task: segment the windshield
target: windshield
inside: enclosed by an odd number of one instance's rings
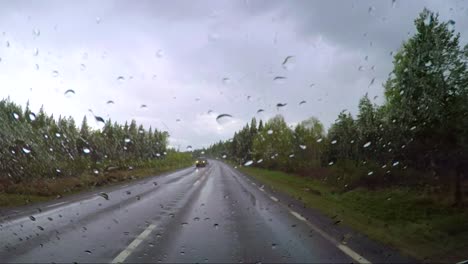
[[[459,0],[435,1],[359,1],[273,1],[253,0],[231,1],[21,1],[0,2],[0,242],[0,261],[13,263],[50,262],[122,262],[301,263],[463,262],[468,259],[468,2]]]

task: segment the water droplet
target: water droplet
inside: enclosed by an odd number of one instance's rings
[[[41,226],[37,226],[37,227],[39,230],[44,231],[44,228]]]
[[[323,141],[323,138],[320,138],[315,141],[318,143],[319,143]]]
[[[10,42],[8,41],[6,41],[6,46],[7,48],[10,47]]]
[[[13,117],[17,120],[19,120],[19,115],[16,113],[11,114],[13,115]]]
[[[35,121],[36,119],[36,115],[35,114],[31,112],[30,114],[29,112],[29,117],[30,121]]]
[[[163,52],[160,48],[156,53],[157,54],[155,54],[157,58],[162,58],[163,56]]]
[[[412,131],[414,131],[416,128],[416,126],[413,126],[409,129]]]
[[[287,78],[283,76],[277,76],[273,78],[273,81],[277,84],[283,84]]]
[[[52,73],[52,77],[58,77],[59,76],[59,72],[56,70],[55,69]]]
[[[276,243],[272,243],[271,246],[272,249],[276,249],[277,244]]]
[[[85,250],[85,254],[86,253],[90,255],[93,253],[89,250]]]
[[[395,9],[396,4],[396,0],[392,0],[391,4],[393,9],[394,7]]]
[[[213,226],[216,228],[214,229],[218,229],[219,226],[216,222]]]
[[[447,23],[448,30],[453,31],[455,27],[455,21],[453,20],[449,20]]]
[[[46,218],[50,221],[53,221],[53,218],[50,217]]]
[[[232,120],[232,116],[228,114],[221,114],[216,117],[216,119],[217,123],[221,125],[223,125],[231,121]]]
[[[333,140],[332,139],[331,144],[336,144],[337,142],[337,140]]]
[[[305,104],[307,102],[304,100],[300,102],[299,105]]]
[[[304,150],[308,147],[305,145],[299,145],[299,147],[303,150]]]
[[[99,196],[103,197],[104,199],[109,200],[109,197],[107,193],[102,192],[98,194],[100,195]]]
[[[269,135],[273,134],[273,129],[272,131],[271,129],[267,131],[268,136]]]
[[[375,172],[371,171],[370,172],[369,171],[367,175],[369,175],[369,176],[373,174]]]
[[[147,108],[147,105],[145,104],[143,104],[139,107],[142,108]]]
[[[368,8],[368,12],[370,15],[374,15],[373,14],[375,10],[375,7],[371,6]]]
[[[93,169],[93,173],[95,174],[99,174],[99,170],[97,169]]]
[[[244,166],[249,166],[253,164],[253,162],[254,161],[250,160],[246,162],[245,161]]]
[[[256,162],[258,163],[262,163],[263,161],[263,159],[260,159]]]
[[[284,107],[288,104],[286,103],[277,103],[276,106],[278,108]]]
[[[89,148],[83,148],[83,152],[86,154],[89,154],[91,152]]]
[[[117,81],[122,82],[125,80],[125,77],[121,76],[118,76],[117,79]]]
[[[69,96],[70,96],[75,94],[75,91],[73,89],[69,89],[65,91],[64,95]]]
[[[293,158],[295,155],[294,154],[290,154],[289,157],[289,158]]]
[[[363,145],[364,149],[365,148],[369,147],[371,145],[371,141],[368,142]]]
[[[375,81],[375,77],[374,79],[373,77],[369,84],[369,87],[373,85]]]
[[[96,17],[95,21],[96,21],[97,24],[100,24],[101,20],[101,18],[100,17]]]
[[[130,143],[131,141],[131,139],[129,138],[125,138],[124,141],[126,143]]]
[[[108,100],[106,104],[114,104],[114,101],[113,100],[109,100],[109,102]]]
[[[231,82],[230,78],[226,77],[225,76],[222,80],[223,84],[227,85],[227,84],[231,83]]]
[[[193,149],[191,145],[188,145],[186,149],[188,150],[186,151],[192,151]]]
[[[259,109],[258,111],[257,109],[257,114],[265,111],[263,110],[265,109]]]
[[[23,147],[22,150],[25,154],[29,154],[31,151],[32,150],[26,147]]]
[[[36,221],[36,218],[33,216],[29,216],[29,217],[32,221]]]
[[[40,30],[38,29],[34,29],[33,31],[33,35],[37,37],[40,36]]]
[[[38,56],[39,52],[38,48],[34,48],[33,53],[34,56]]]
[[[295,67],[295,60],[296,60],[294,56],[288,56],[283,60],[282,65],[282,67],[287,70],[293,70]]]
[[[80,64],[80,70],[82,71],[86,70],[86,65],[84,64]]]
[[[399,165],[399,161],[397,161],[393,163],[392,166],[394,166],[394,167],[398,165]]]
[[[226,159],[227,155],[226,156],[225,154],[221,156],[223,157],[221,158]]]
[[[35,64],[35,65],[36,70],[40,70],[38,69],[40,68],[38,64]]]
[[[335,162],[331,161],[327,164],[330,166],[334,164],[334,163]]]
[[[104,124],[105,122],[103,118],[99,116],[95,116],[95,119],[96,121],[101,123]]]

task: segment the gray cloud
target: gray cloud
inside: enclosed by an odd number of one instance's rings
[[[147,127],[152,126],[162,130],[170,130],[173,146],[205,146],[220,139],[226,139],[253,117],[266,119],[278,113],[283,114],[288,122],[295,123],[314,115],[329,126],[343,108],[355,113],[359,98],[366,93],[382,102],[382,84],[392,67],[390,52],[397,50],[405,39],[414,32],[413,21],[424,6],[439,12],[443,20],[456,20],[456,30],[462,30],[462,40],[465,44],[468,36],[468,12],[466,1],[406,1],[396,0],[394,5],[389,1],[206,1],[194,3],[187,1],[98,1],[76,2],[50,1],[20,1],[0,3],[0,22],[3,33],[0,37],[0,94],[22,104],[29,100],[33,109],[38,109],[42,104],[49,113],[75,116],[79,121],[91,108],[94,113],[122,122],[133,118]],[[216,116],[222,113],[234,115],[231,123],[221,125],[216,122]],[[285,68],[281,64],[287,56],[293,56],[294,63]],[[75,96],[64,96],[64,90],[75,89]],[[277,110],[276,103],[287,103],[286,107]],[[287,77],[281,82],[272,81],[277,76]],[[265,113],[255,114],[259,108],[265,109]],[[58,71],[58,76],[54,78],[52,71]],[[125,81],[118,81],[118,76],[123,76]],[[116,104],[105,104],[112,99]],[[303,99],[308,103],[298,105]]]

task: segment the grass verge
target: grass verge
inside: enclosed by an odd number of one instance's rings
[[[335,192],[333,188],[318,180],[281,172],[249,167],[241,167],[241,171],[253,177],[274,189],[300,199],[308,206],[319,210],[328,216],[340,219],[343,223],[373,239],[400,250],[403,253],[421,260],[427,260],[441,262],[454,262],[466,259],[468,250],[468,210],[451,207],[432,198],[423,193],[419,193],[407,188],[392,188],[376,190],[370,190],[359,188],[343,193]]]
[[[192,158],[187,158],[181,159],[180,157],[172,158],[168,156],[165,160],[160,160],[156,162],[152,162],[133,169],[117,169],[110,171],[102,172],[98,174],[84,173],[78,176],[58,178],[43,178],[33,179],[3,186],[0,190],[0,207],[13,207],[31,204],[55,199],[80,192],[93,190],[100,187],[114,185],[118,183],[126,182],[160,174],[182,168],[192,165]]]

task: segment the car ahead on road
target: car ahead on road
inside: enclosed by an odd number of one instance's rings
[[[208,163],[207,159],[203,157],[201,157],[197,159],[195,163],[195,165],[197,168],[201,167],[205,167]]]

